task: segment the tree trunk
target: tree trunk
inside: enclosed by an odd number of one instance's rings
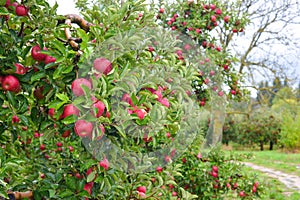
[[[264,145],[263,141],[260,141],[260,150],[263,151],[264,149],[263,143]]]
[[[273,150],[273,141],[270,141],[270,146],[269,150]]]

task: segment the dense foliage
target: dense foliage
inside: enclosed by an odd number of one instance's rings
[[[225,95],[221,85],[225,84],[230,87],[229,96],[241,97],[243,93],[239,88],[239,76],[229,64],[234,61],[227,59],[229,55],[219,47],[214,48],[213,43],[209,43],[208,53],[197,47],[199,38],[203,47],[204,37],[209,41],[208,34],[212,27],[204,31],[207,24],[195,24],[193,28],[203,29],[204,35],[195,40],[190,34],[171,34],[168,29],[163,29],[169,14],[178,14],[172,18],[178,22],[187,17],[189,26],[195,22],[191,16],[198,10],[207,23],[213,22],[216,28],[218,21],[227,29],[234,23],[234,32],[241,28],[234,16],[226,16],[232,13],[219,3],[214,4],[195,4],[189,1],[181,5],[175,4],[168,8],[150,8],[142,1],[126,1],[121,4],[104,1],[81,12],[85,20],[76,15],[62,16],[56,14],[57,5],[51,8],[46,1],[11,2],[1,0],[0,61],[1,92],[0,97],[0,134],[1,196],[6,197],[8,189],[15,191],[33,191],[34,199],[82,199],[86,198],[105,199],[178,199],[209,199],[214,196],[219,197],[228,193],[229,189],[224,190],[227,178],[238,183],[235,195],[248,198],[258,195],[260,186],[254,180],[243,175],[238,179],[236,175],[241,167],[237,164],[224,161],[224,157],[212,151],[201,158],[196,156],[195,148],[201,146],[201,141],[189,146],[195,138],[201,138],[201,125],[199,117],[211,91],[216,92],[215,98]],[[207,171],[213,165],[218,165],[220,173],[216,175]],[[189,165],[184,165],[175,161],[183,154]],[[192,182],[200,183],[207,180],[206,184],[200,185],[202,189],[194,188]],[[190,180],[192,190],[183,187]],[[218,182],[216,176],[221,177],[218,187],[210,188]],[[70,25],[70,21],[78,23],[79,27]],[[177,25],[181,32],[186,28]],[[161,21],[157,21],[157,15],[161,15]],[[190,14],[184,14],[189,7]],[[78,5],[88,2],[78,1]],[[235,19],[233,23],[229,23],[230,19]],[[230,168],[233,172],[224,172]],[[198,178],[192,180],[188,176]]]

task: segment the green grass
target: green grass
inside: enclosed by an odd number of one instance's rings
[[[298,153],[299,154],[286,153],[278,151],[251,151],[254,157],[248,161],[257,165],[262,166],[284,172],[286,173],[295,175],[300,176],[300,154]],[[249,153],[249,151],[235,151],[233,152],[242,153]]]
[[[255,173],[259,178],[259,182],[262,182],[264,186],[264,195],[259,199],[264,200],[299,200],[300,198],[300,193],[299,193],[296,191],[288,188],[282,183],[276,179],[268,177],[268,176],[261,172],[256,171],[251,168],[247,167],[245,167],[245,170],[250,173]]]
[[[300,176],[300,153],[286,153],[278,150],[270,151],[269,150],[263,151],[253,151],[253,149],[246,149],[240,150],[240,147],[239,150],[228,150],[227,153],[242,154],[247,154],[251,153],[253,156],[253,158],[244,161],[249,162],[257,165],[262,166],[276,170],[281,171],[285,173]],[[266,200],[300,200],[300,195],[299,191],[296,191],[288,188],[282,183],[276,179],[268,177],[267,175],[262,172],[256,171],[249,167],[245,167],[245,169],[248,172],[257,174],[261,181],[264,185],[264,189],[265,193],[261,199]],[[225,149],[229,149],[226,146]]]

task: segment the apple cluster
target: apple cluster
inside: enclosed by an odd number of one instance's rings
[[[5,7],[7,9],[10,11],[14,10],[16,15],[19,16],[23,17],[28,16],[29,10],[29,8],[28,8],[22,4],[20,4],[17,2],[11,2],[11,0],[6,0]],[[9,15],[5,15],[5,19],[7,20],[9,19]]]

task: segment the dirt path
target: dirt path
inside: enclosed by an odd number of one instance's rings
[[[244,162],[245,165],[250,167],[256,170],[258,170],[265,173],[269,176],[277,179],[281,182],[286,185],[287,188],[293,189],[300,192],[300,177],[298,176],[287,174],[280,171],[275,170],[256,165],[252,163]]]

